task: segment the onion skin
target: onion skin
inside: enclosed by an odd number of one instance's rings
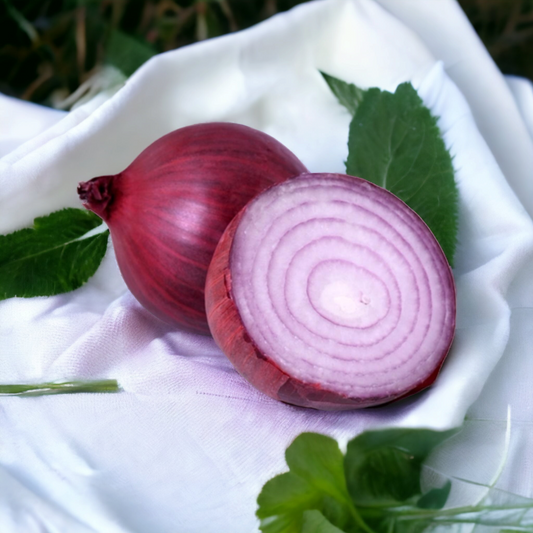
[[[79,184],[78,193],[85,207],[100,216],[109,226],[119,268],[130,291],[143,306],[164,322],[191,332],[210,335],[205,310],[204,286],[208,267],[219,239],[229,222],[250,199],[271,185],[307,171],[293,153],[269,135],[243,125],[231,123],[204,123],[178,129],[160,138],[142,152],[127,169],[117,175],[101,176]]]
[[[435,243],[442,256],[445,271],[444,276],[448,289],[453,297],[448,303],[450,310],[443,348],[433,368],[415,384],[406,390],[402,390],[392,394],[383,394],[378,391],[375,396],[358,397],[346,395],[332,390],[318,382],[307,382],[290,375],[260,349],[252,338],[244,323],[234,297],[234,279],[232,273],[232,253],[236,233],[249,206],[246,206],[230,223],[219,242],[208,272],[206,287],[206,307],[209,325],[215,341],[230,360],[237,371],[256,388],[272,398],[288,404],[327,411],[358,409],[386,404],[416,393],[432,385],[437,377],[452,344],[455,328],[455,289],[452,272],[440,247]],[[352,180],[364,181],[359,178],[336,175],[320,175]],[[308,179],[319,175],[307,174],[294,179]],[[420,223],[434,240],[431,232],[420,218]],[[371,188],[384,190],[365,181]],[[419,217],[397,198],[414,216]],[[391,196],[389,192],[384,193]]]

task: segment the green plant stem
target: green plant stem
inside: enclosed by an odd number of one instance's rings
[[[13,396],[31,396],[72,393],[104,393],[117,392],[121,390],[117,380],[111,379],[103,379],[105,380],[85,381],[51,382],[36,384],[0,384],[0,395]]]
[[[351,514],[352,518],[357,526],[367,533],[376,533],[371,527],[370,528],[363,518],[354,504],[350,497],[347,495],[344,499],[345,503],[347,504]]]
[[[376,533],[372,528],[368,526],[359,513],[354,507],[351,507],[350,511],[353,519],[357,526],[358,526],[363,530],[368,533]]]
[[[394,516],[399,520],[407,520],[434,519],[443,518],[475,513],[479,513],[489,511],[501,511],[523,509],[531,509],[531,503],[523,503],[525,504],[494,505],[496,506],[491,505],[483,506],[483,505],[459,507],[447,509],[436,510],[432,512],[428,512],[427,510],[407,509],[400,511],[393,511]]]

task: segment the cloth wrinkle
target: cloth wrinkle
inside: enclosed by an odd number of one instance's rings
[[[236,121],[265,131],[284,143],[313,172],[345,172],[350,116],[329,90],[318,70],[360,87],[394,91],[399,83],[410,81],[437,120],[445,144],[451,152],[460,196],[459,237],[454,271],[458,300],[457,330],[452,350],[434,386],[410,398],[379,408],[340,413],[312,411],[283,404],[257,393],[234,369],[212,340],[174,329],[153,318],[126,289],[111,248],[96,275],[81,288],[68,294],[36,299],[13,299],[0,302],[0,365],[2,382],[114,378],[124,390],[117,394],[79,394],[28,398],[0,397],[0,476],[5,470],[6,488],[0,483],[0,532],[7,533],[37,533],[46,530],[73,533],[176,533],[258,533],[257,495],[271,474],[286,471],[283,452],[297,435],[307,430],[327,434],[344,443],[368,427],[423,427],[446,429],[460,425],[465,415],[481,421],[466,428],[470,441],[459,438],[430,463],[437,473],[479,481],[484,474],[475,458],[486,457],[488,468],[497,463],[504,412],[511,403],[514,417],[509,460],[496,488],[507,491],[515,477],[517,493],[532,497],[533,461],[526,453],[533,444],[531,337],[533,230],[527,161],[533,146],[525,118],[533,113],[533,84],[515,85],[513,94],[468,25],[454,0],[441,0],[442,17],[422,0],[323,0],[303,4],[250,29],[155,56],[134,73],[115,94],[103,94],[69,112],[47,115],[50,126],[45,130],[37,106],[20,113],[28,127],[10,143],[9,124],[0,123],[0,233],[30,224],[34,217],[64,207],[81,207],[76,192],[77,183],[95,176],[120,172],[151,142],[175,128],[206,121]],[[464,482],[457,490],[454,501],[478,497]],[[0,107],[13,104],[0,96]],[[507,131],[520,136],[510,143]]]

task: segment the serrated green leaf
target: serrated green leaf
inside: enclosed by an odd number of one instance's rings
[[[108,230],[83,238],[89,232],[102,224],[102,220],[91,212],[83,209],[67,208],[44,217],[35,218],[33,228],[25,228],[0,237],[0,300],[13,297],[25,297],[50,296],[71,291],[80,287],[95,273],[106,252],[109,233]]]
[[[303,513],[303,522],[301,530],[301,533],[344,533],[343,531],[335,526],[318,510],[308,510]]]
[[[345,473],[348,490],[356,505],[390,504],[396,502],[402,502],[421,494],[420,479],[422,463],[434,448],[457,431],[453,430],[440,432],[426,429],[395,428],[391,429],[368,431],[361,434],[349,442],[344,462]]]
[[[454,171],[451,157],[443,141],[435,118],[426,107],[410,83],[403,83],[392,93],[373,88],[366,91],[350,124],[348,147],[349,153],[346,165],[346,173],[360,177],[387,189],[406,203],[424,220],[440,244],[449,262],[452,267],[457,237],[458,193],[454,178]]]
[[[359,105],[363,99],[365,91],[352,84],[347,83],[341,80],[320,71],[321,74],[331,90],[338,100],[350,113],[353,116],[356,112]]]

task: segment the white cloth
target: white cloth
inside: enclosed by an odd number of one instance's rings
[[[41,382],[62,379],[117,378],[125,391],[116,395],[86,394],[28,398],[0,397],[0,530],[4,533],[36,532],[103,533],[256,533],[256,498],[265,481],[286,469],[283,452],[294,437],[305,430],[327,433],[344,442],[367,427],[394,425],[446,428],[460,424],[466,413],[477,430],[455,441],[458,456],[435,456],[434,466],[444,472],[476,463],[468,459],[472,442],[486,443],[477,457],[496,457],[501,451],[507,405],[513,406],[514,450],[500,483],[533,497],[533,465],[524,446],[533,445],[533,400],[528,388],[533,376],[533,268],[533,216],[532,137],[533,92],[527,82],[515,79],[507,86],[454,0],[438,0],[439,8],[423,0],[316,0],[276,16],[251,29],[156,56],[138,70],[116,94],[103,94],[67,114],[27,106],[0,96],[0,234],[29,225],[33,218],[67,206],[80,207],[75,188],[79,181],[122,171],[151,141],[176,128],[205,120],[237,121],[268,132],[294,151],[311,171],[343,172],[350,118],[321,79],[319,69],[356,85],[393,90],[401,82],[410,80],[435,115],[453,157],[460,194],[460,232],[455,271],[458,293],[458,329],[453,349],[434,387],[418,396],[386,407],[341,413],[324,413],[282,405],[253,390],[234,370],[210,338],[179,332],[160,324],[138,305],[122,282],[111,248],[97,274],[81,289],[51,298],[13,299],[0,302],[0,379],[2,383]],[[498,461],[490,459],[473,477]],[[472,422],[480,419],[494,420],[490,425]],[[24,127],[12,128],[20,116]]]

